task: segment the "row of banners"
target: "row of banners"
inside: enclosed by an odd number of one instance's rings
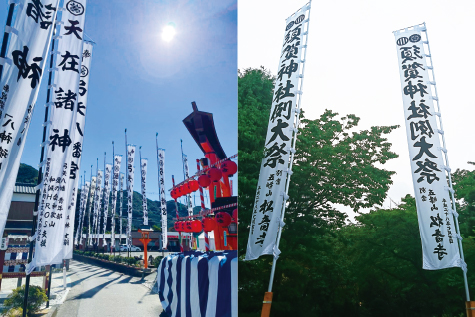
[[[441,115],[434,109],[434,101],[438,101],[438,97],[430,89],[436,83],[430,80],[428,71],[433,69],[433,65],[427,65],[426,58],[431,56],[425,53],[424,44],[428,45],[428,41],[423,41],[421,32],[426,32],[425,24],[394,32],[397,47],[408,143],[423,253],[423,269],[433,270],[459,266],[465,270],[465,264],[460,255],[457,239],[462,239],[456,230],[458,221],[449,192],[453,192],[449,178],[447,182],[446,171],[450,174],[450,168],[445,166],[442,152],[446,154],[447,150],[441,147],[439,138],[444,132],[439,129],[436,120]],[[292,143],[293,133],[297,133],[296,124],[299,111],[297,100],[299,93],[299,80],[304,77],[301,70],[304,62],[301,55],[304,46],[303,36],[308,34],[308,28],[303,28],[309,19],[310,4],[302,8],[287,19],[284,39],[281,51],[265,145],[265,156],[262,161],[252,216],[245,260],[252,260],[266,254],[272,254],[276,259],[280,252],[278,248],[278,235],[284,225],[282,220],[287,200],[286,190],[291,174],[291,153],[295,152]]]
[[[124,175],[120,171],[122,156],[114,155],[114,164],[105,164],[105,171],[98,170],[96,175],[83,184],[79,201],[78,229],[74,237],[74,227],[80,165],[82,155],[88,92],[93,46],[91,42],[85,41],[83,32],[85,23],[86,0],[75,0],[65,1],[63,7],[59,7],[59,0],[39,1],[20,0],[15,2],[16,18],[13,26],[7,26],[5,30],[11,37],[6,57],[0,59],[2,67],[0,109],[0,201],[11,201],[14,186],[26,137],[41,81],[45,72],[47,57],[50,56],[48,95],[46,103],[49,116],[46,126],[41,166],[44,176],[38,187],[40,191],[36,233],[34,237],[36,246],[32,261],[27,268],[28,273],[41,266],[58,263],[72,257],[73,244],[83,244],[82,230],[87,214],[89,243],[92,243],[92,233],[99,234],[101,202],[103,200],[103,243],[109,215],[109,194],[112,193],[111,216],[115,217],[118,192],[121,212],[122,207]],[[127,144],[126,179],[128,221],[127,226],[127,244],[131,247],[132,206],[134,171],[135,146]],[[163,247],[167,245],[167,217],[164,175],[164,150],[157,148],[162,224],[162,235]],[[140,159],[143,203],[144,224],[148,224],[146,192],[147,159]],[[9,210],[9,204],[0,204],[0,236],[3,234]],[[112,221],[112,240],[115,241],[115,221]],[[187,208],[192,209],[190,198]],[[183,159],[187,170],[186,155]],[[120,232],[122,232],[122,221],[120,221]]]

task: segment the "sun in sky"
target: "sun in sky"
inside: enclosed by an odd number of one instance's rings
[[[162,39],[167,42],[170,42],[174,37],[176,33],[175,27],[174,23],[169,23],[163,28],[162,35]]]

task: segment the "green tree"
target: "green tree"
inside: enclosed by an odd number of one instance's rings
[[[327,109],[318,120],[308,120],[301,113],[301,122],[289,192],[290,199],[287,208],[280,249],[284,251],[279,258],[274,283],[273,316],[284,316],[294,314],[300,316],[333,311],[337,308],[344,310],[348,303],[347,289],[335,287],[351,282],[350,276],[346,275],[348,263],[340,263],[343,273],[333,269],[336,257],[331,256],[334,252],[330,239],[332,231],[344,226],[346,215],[335,208],[334,204],[343,204],[356,210],[382,203],[392,182],[390,176],[395,173],[378,167],[397,155],[389,150],[391,145],[384,136],[397,127],[373,127],[369,130],[353,132],[360,119],[354,115],[338,118],[338,114]],[[273,77],[263,69],[248,69],[239,74],[238,86],[239,126],[239,185],[240,229],[240,253],[245,254],[251,216],[272,99]],[[266,256],[257,260],[239,263],[239,283],[240,287],[239,302],[240,316],[254,316],[260,309],[264,292],[267,288],[272,258]],[[338,299],[339,305],[335,304],[335,294],[345,294]]]

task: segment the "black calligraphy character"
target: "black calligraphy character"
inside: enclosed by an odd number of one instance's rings
[[[291,77],[293,73],[297,72],[298,68],[298,63],[294,63],[294,62],[293,58],[290,62],[291,63],[287,66],[284,64],[281,65],[281,68],[278,73],[278,80],[281,81],[283,76],[283,75],[287,74],[289,79]]]
[[[446,236],[441,234],[440,229],[436,229],[434,234],[432,236],[436,237],[435,238],[435,241],[438,243],[443,241],[443,237],[444,237]]]
[[[81,148],[81,144],[80,142],[76,142],[73,146],[73,151],[72,156],[75,158],[80,158],[81,156],[82,149]]]
[[[73,161],[71,161],[70,174],[70,179],[76,179],[76,172],[78,169],[78,165]]]
[[[7,158],[8,154],[8,149],[3,149],[1,146],[0,149],[0,158]]]
[[[78,132],[82,137],[83,135],[83,133],[80,127],[80,123],[78,122],[77,121],[76,125]]]
[[[14,127],[14,121],[10,118],[12,118],[14,117],[8,114],[5,114],[4,118],[8,117],[6,116],[11,117],[1,126],[4,127],[8,125],[9,123],[11,127],[14,131],[15,130]]]
[[[300,41],[297,41],[297,42],[291,45],[287,45],[285,49],[282,52],[281,56],[285,54],[285,59],[283,60],[284,62],[292,58],[298,58],[297,53],[298,55],[298,46],[300,45]]]
[[[262,247],[262,245],[264,242],[267,232],[268,231],[262,231],[260,236],[257,238],[256,239],[255,245],[256,244],[260,244]]]
[[[414,62],[413,64],[409,64],[405,65],[402,66],[402,69],[404,69],[404,75],[406,78],[406,82],[411,79],[423,78],[423,77],[419,75],[419,71],[417,69],[418,67],[424,70],[424,69],[420,63]]]
[[[445,254],[446,256],[447,254],[446,249],[439,243],[437,247],[435,248],[433,253],[436,254],[438,254],[438,260],[442,260]]]
[[[69,31],[63,35],[68,35],[73,34],[78,38],[76,39],[82,40],[82,38],[78,33],[78,31],[82,32],[83,31],[80,27],[76,26],[79,24],[79,21],[71,20],[67,20],[69,21],[71,25],[69,26],[64,26],[65,30]]]
[[[76,55],[72,55],[69,51],[66,51],[65,55],[61,55],[63,58],[62,62],[58,65],[58,67],[62,66],[62,70],[64,71],[67,70],[71,70],[76,72],[79,73],[79,69],[75,67],[79,65],[79,63],[75,60],[80,58]],[[68,59],[72,59],[69,62],[68,61],[67,63]]]
[[[403,59],[402,64],[403,64],[407,61],[411,61],[416,59],[416,57],[421,58],[421,59],[423,58],[419,55],[420,53],[420,49],[418,46],[414,45],[412,47],[404,47],[400,48],[401,52],[401,58]],[[410,50],[413,49],[413,51]]]
[[[55,91],[56,95],[56,100],[54,103],[57,109],[58,108],[62,108],[73,111],[74,109],[74,105],[78,95],[70,90],[63,96],[64,91],[60,86],[59,90]]]
[[[62,151],[64,154],[65,149],[72,143],[71,138],[70,138],[68,133],[68,129],[64,129],[64,133],[63,136],[59,136],[59,130],[57,129],[53,129],[54,135],[50,136],[50,144],[48,145],[52,146],[52,151],[56,150],[55,149],[55,146],[62,147]]]
[[[299,37],[301,33],[301,26],[298,27],[288,32],[285,37],[285,41],[284,45],[288,43],[290,43],[294,41],[295,40],[300,41],[300,37]]]
[[[79,88],[79,92],[78,90],[80,96],[84,96],[86,94],[87,90],[86,87],[85,89],[86,84],[84,80],[80,80]]]
[[[283,132],[282,130],[288,127],[290,125],[288,123],[284,122],[280,119],[277,120],[277,125],[272,128],[271,131],[274,133],[266,145],[275,140],[278,136],[284,141],[288,141],[289,139]]]
[[[421,100],[418,107],[417,105],[416,107],[415,101],[411,101],[411,106],[407,109],[412,111],[412,114],[406,119],[409,120],[413,118],[423,118],[427,119],[428,116],[432,116],[429,112],[429,107],[423,103],[426,100],[422,99]]]
[[[290,93],[290,88],[291,90],[294,86],[291,82],[291,80],[287,80],[285,89],[282,84],[283,83],[279,83],[279,87],[276,92],[275,94],[274,101],[278,103],[280,100],[286,97],[293,97],[296,95],[292,93]]]
[[[0,133],[0,142],[3,143],[5,141],[8,145],[11,142],[12,138],[11,133],[6,134],[6,131],[4,131]]]
[[[429,157],[434,158],[438,158],[430,152],[429,149],[433,147],[433,144],[430,144],[425,141],[426,137],[424,136],[425,137],[421,137],[420,141],[414,143],[414,147],[420,147],[420,150],[418,154],[412,159],[413,161],[416,160],[420,159],[424,153]]]
[[[414,94],[415,94],[419,92],[421,97],[424,97],[424,94],[428,94],[426,90],[427,86],[423,84],[421,80],[420,79],[416,85],[413,85],[411,81],[408,82],[407,86],[405,86],[403,90],[405,95],[410,95],[411,99],[413,99]]]
[[[48,21],[52,16],[52,11],[56,11],[56,8],[52,7],[52,4],[47,4],[49,5],[44,6],[47,10],[51,10],[49,11],[43,12],[43,5],[40,0],[33,0],[29,3],[28,3],[26,11],[26,15],[32,18],[37,24],[40,19],[40,28],[44,29],[48,29],[49,27],[52,23],[52,21]]]
[[[264,215],[260,223],[257,224],[260,226],[260,230],[263,231],[267,231],[269,226],[270,220],[270,219],[268,215]]]
[[[414,134],[418,131],[422,132],[421,133],[420,135],[426,135],[430,138],[434,133],[434,132],[430,124],[429,120],[422,121],[422,120],[418,122],[410,122],[411,138],[413,140],[415,140],[419,135]]]
[[[266,214],[268,212],[273,212],[273,201],[270,201],[264,200],[264,202],[260,205],[259,212]]]
[[[91,54],[87,49],[83,52],[82,57],[82,61],[84,61],[84,58],[88,58],[92,55]]]
[[[442,218],[439,215],[439,213],[437,213],[437,217],[433,216],[430,216],[431,220],[430,227],[436,226],[439,227],[443,226]]]
[[[419,183],[424,180],[424,177],[426,177],[426,181],[430,184],[435,180],[435,181],[439,181],[439,178],[434,171],[440,171],[437,167],[436,163],[431,161],[427,158],[426,157],[425,162],[419,161],[416,162],[417,166],[419,166],[419,167],[414,173],[420,173],[421,177],[416,181]]]
[[[291,115],[292,102],[291,100],[289,101],[280,103],[275,105],[273,112],[271,116],[271,120],[273,123],[275,119],[279,117],[283,117],[288,120],[290,119]],[[284,115],[283,113],[284,111]],[[285,113],[286,111],[286,115]]]
[[[288,152],[284,151],[285,143],[281,143],[280,147],[276,141],[270,148],[266,149],[266,153],[265,157],[267,160],[263,167],[270,166],[271,168],[275,168],[277,163],[283,164],[286,162],[282,159],[282,155],[286,155]]]
[[[27,57],[29,50],[28,46],[24,46],[23,51],[17,50],[12,52],[13,61],[15,65],[18,69],[18,73],[17,82],[19,81],[20,77],[24,77],[22,79],[31,78],[31,88],[34,89],[38,83],[40,79],[42,73],[42,69],[37,63],[42,61],[43,57],[36,57],[32,59],[36,63],[32,63],[30,67],[27,62]],[[31,74],[29,77],[28,75],[31,70]]]

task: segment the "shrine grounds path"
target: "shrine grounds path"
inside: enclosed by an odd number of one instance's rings
[[[159,316],[163,310],[158,295],[145,286],[141,278],[133,277],[84,263],[72,260],[67,275],[70,279],[68,282],[69,292],[63,304],[58,306],[52,314],[52,317],[81,317],[83,316],[94,317],[148,316]]]

